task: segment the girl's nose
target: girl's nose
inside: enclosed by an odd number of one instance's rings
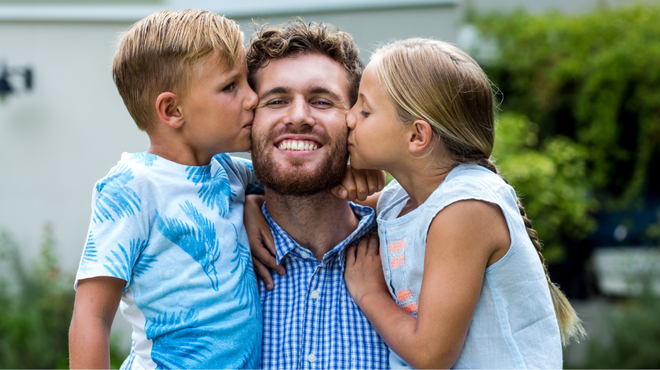
[[[346,122],[348,127],[350,130],[354,129],[357,121],[357,119],[354,113],[354,109],[356,108],[352,108],[347,114],[346,118]]]

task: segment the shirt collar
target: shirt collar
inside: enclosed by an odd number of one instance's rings
[[[347,245],[358,242],[362,237],[374,231],[376,227],[374,210],[369,207],[359,205],[349,202],[349,204],[355,215],[359,218],[359,223],[356,229],[343,241],[337,245],[324,256],[323,260],[330,258],[335,254],[339,254],[339,260],[342,272],[345,264],[345,253],[341,253]],[[278,224],[271,218],[266,209],[265,201],[262,206],[262,212],[270,227],[274,240],[276,252],[276,259],[278,266],[282,259],[286,257],[288,253],[297,248],[306,249],[302,247]]]

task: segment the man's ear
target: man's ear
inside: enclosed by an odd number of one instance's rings
[[[429,148],[433,140],[433,131],[430,124],[423,120],[417,120],[407,126],[409,131],[408,136],[409,134],[408,145],[409,151],[413,154],[423,154],[423,152]]]
[[[160,121],[173,128],[178,129],[184,124],[182,111],[180,105],[180,100],[177,94],[172,92],[163,92],[157,97],[156,104],[157,113]]]

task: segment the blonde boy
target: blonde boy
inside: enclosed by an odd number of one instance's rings
[[[261,343],[261,314],[258,293],[243,223],[244,194],[260,189],[250,163],[220,153],[249,150],[252,119],[257,97],[248,85],[243,36],[236,23],[214,13],[198,10],[160,11],[136,23],[122,39],[113,62],[114,80],[128,110],[139,128],[148,134],[151,144],[148,152],[123,155],[118,164],[95,185],[89,233],[76,279],[76,299],[70,331],[70,359],[72,368],[109,368],[108,340],[112,322],[118,306],[133,328],[133,347],[121,368],[254,368],[259,366]]]

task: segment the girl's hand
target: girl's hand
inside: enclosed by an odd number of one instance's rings
[[[266,198],[262,195],[247,195],[244,208],[244,223],[251,251],[254,269],[256,275],[263,280],[267,290],[272,290],[274,285],[273,280],[267,268],[269,267],[281,275],[285,275],[285,270],[283,266],[277,265],[275,256],[276,254],[273,237],[270,228],[261,211],[261,206]]]
[[[341,184],[331,190],[332,194],[339,198],[351,201],[357,200],[362,201],[366,200],[368,196],[380,191],[384,188],[386,180],[386,175],[384,171],[380,170],[358,170],[353,168],[349,165],[345,176]]]
[[[357,245],[351,244],[346,251],[345,274],[345,282],[350,295],[359,307],[363,307],[361,303],[368,294],[384,295],[391,300],[391,298],[384,279],[380,256],[379,255],[379,240],[377,234],[371,234],[362,238]]]

